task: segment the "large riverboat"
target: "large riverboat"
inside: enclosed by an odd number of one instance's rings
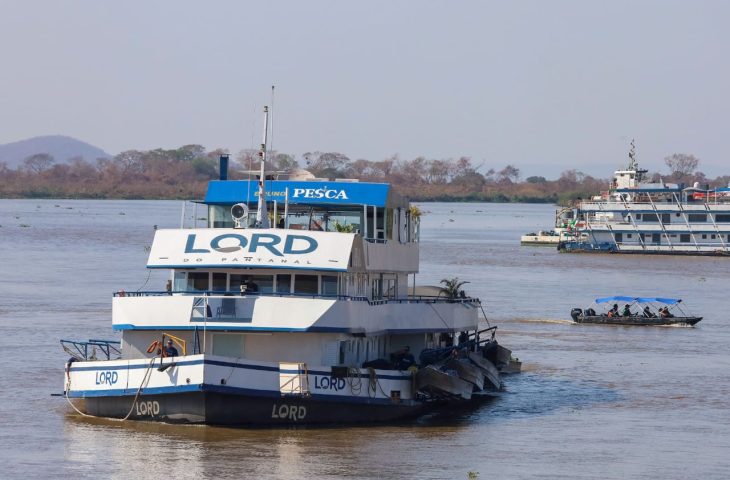
[[[711,189],[707,186],[665,183],[661,181],[654,183],[645,181],[647,170],[639,168],[632,145],[628,168],[616,171],[607,191],[590,199],[580,201],[569,215],[573,225],[574,238],[559,243],[558,250],[566,252],[664,254],[687,255],[730,255],[730,187]]]
[[[264,135],[260,173],[249,180],[228,180],[228,157],[221,157],[220,179],[210,182],[203,204],[207,209],[206,228],[157,229],[146,267],[171,270],[167,288],[161,291],[116,292],[112,304],[112,328],[121,334],[121,340],[61,341],[72,357],[65,368],[64,394],[73,407],[83,415],[153,421],[231,425],[379,422],[415,417],[450,404],[474,401],[480,394],[496,394],[502,387],[501,370],[510,368],[510,352],[495,341],[496,327],[480,328],[483,312],[480,301],[457,289],[415,287],[415,275],[419,268],[419,213],[388,184],[322,180],[302,171],[288,176],[265,173],[266,141]]]

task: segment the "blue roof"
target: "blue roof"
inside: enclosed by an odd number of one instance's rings
[[[283,204],[285,200],[285,189],[289,188],[289,203],[294,204],[360,205],[366,205],[382,207],[386,205],[390,188],[388,184],[378,183],[348,182],[320,181],[290,181],[272,180],[265,183],[267,201],[277,201]],[[218,180],[209,182],[208,190],[205,197],[204,204],[233,204],[241,202],[249,203],[258,201],[258,180],[222,181]]]
[[[656,297],[640,297],[618,296],[609,297],[598,298],[594,301],[598,304],[614,301],[625,302],[648,303],[660,303],[673,305],[681,302],[681,299],[675,299]]]

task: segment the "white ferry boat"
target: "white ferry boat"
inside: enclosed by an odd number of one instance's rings
[[[577,224],[573,230],[578,237],[572,240],[560,242],[557,249],[567,252],[593,252],[702,255],[730,255],[730,188],[703,189],[696,183],[691,187],[663,182],[649,183],[644,181],[647,171],[639,168],[632,145],[628,169],[616,171],[607,191],[589,200],[580,201],[572,214]]]
[[[112,323],[122,340],[61,341],[72,357],[65,368],[64,394],[73,407],[83,415],[153,421],[231,425],[379,422],[414,417],[453,402],[466,402],[502,388],[500,369],[509,369],[510,352],[495,341],[496,326],[480,330],[481,303],[458,290],[448,294],[437,287],[420,296],[424,288],[408,284],[419,269],[419,219],[410,205],[387,184],[318,180],[300,171],[297,178],[273,178],[264,174],[266,150],[264,139],[259,179],[227,180],[228,158],[222,156],[220,180],[211,181],[203,203],[208,209],[207,228],[157,229],[146,266],[151,269],[170,269],[170,280],[165,291],[118,292],[113,296]]]

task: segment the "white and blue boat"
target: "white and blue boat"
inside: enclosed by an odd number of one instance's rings
[[[566,252],[595,253],[616,253],[730,256],[730,187],[713,188],[697,183],[690,185],[646,181],[647,170],[639,168],[632,142],[628,168],[615,171],[607,191],[578,203],[576,207],[562,213],[562,220],[568,222],[573,238],[561,239],[557,249]]]
[[[118,292],[113,296],[112,323],[121,340],[61,341],[71,356],[64,373],[64,394],[76,410],[85,415],[138,420],[226,425],[250,425],[379,422],[411,418],[453,402],[464,402],[501,388],[499,368],[508,368],[509,352],[494,339],[496,327],[480,330],[481,306],[479,299],[431,288],[424,296],[414,283],[419,267],[419,216],[388,184],[321,180],[301,171],[291,176],[265,173],[266,141],[264,137],[260,175],[249,180],[227,180],[228,157],[221,157],[220,180],[211,181],[203,203],[208,211],[206,228],[157,229],[146,268],[170,270],[168,287],[159,291]]]

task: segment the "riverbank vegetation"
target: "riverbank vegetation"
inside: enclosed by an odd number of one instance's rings
[[[541,176],[526,176],[513,165],[494,167],[476,163],[469,157],[450,159],[428,159],[423,157],[407,160],[396,156],[378,161],[361,159],[353,160],[343,154],[334,152],[307,152],[298,161],[291,155],[273,152],[268,170],[288,170],[294,168],[304,168],[320,178],[351,178],[369,182],[387,182],[395,185],[405,195],[415,201],[482,201],[491,202],[568,203],[573,199],[591,196],[607,188],[608,179],[595,178],[576,170],[563,171],[557,179],[551,180]],[[208,181],[218,177],[218,157],[226,151],[220,149],[209,151],[199,145],[187,145],[177,149],[133,150],[123,152],[112,158],[101,158],[91,162],[79,157],[58,163],[51,155],[41,153],[27,157],[16,170],[0,162],[0,198],[111,198],[134,199],[187,199],[203,197]],[[677,181],[689,184],[695,181],[713,186],[727,186],[730,175],[710,180],[696,170],[700,161],[691,155],[675,154],[664,160],[671,172],[666,175],[650,174],[654,180]],[[231,179],[248,179],[248,172],[259,168],[257,152],[245,150],[232,157]]]

